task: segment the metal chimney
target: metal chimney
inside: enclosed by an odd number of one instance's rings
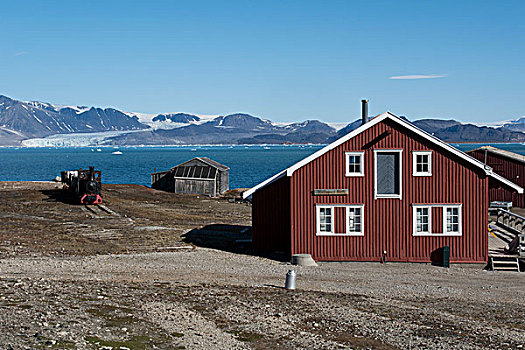
[[[362,106],[362,125],[368,122],[368,100],[361,100]]]

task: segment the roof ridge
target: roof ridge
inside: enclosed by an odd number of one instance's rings
[[[256,191],[282,177],[284,172],[289,177],[298,169],[363,132],[364,131],[388,118],[415,133],[427,139],[438,146],[454,154],[485,171],[486,174],[505,184],[510,187],[514,188],[519,193],[523,193],[523,188],[515,184],[509,180],[493,172],[492,168],[462,151],[419,128],[408,121],[406,121],[388,111],[374,117],[368,122],[362,125],[331,143],[309,156],[303,159],[275,175],[262,182],[243,193],[243,198],[249,197]]]

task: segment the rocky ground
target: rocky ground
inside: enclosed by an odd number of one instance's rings
[[[48,190],[25,185],[4,185],[3,196],[14,200],[0,200],[0,349],[70,348],[87,349],[350,349],[400,349],[413,348],[436,349],[519,349],[525,345],[525,307],[523,303],[524,273],[484,271],[482,266],[463,265],[445,269],[424,264],[322,263],[316,267],[293,267],[285,262],[240,253],[185,244],[180,238],[186,231],[205,232],[204,238],[220,224],[221,230],[232,226],[235,237],[241,235],[249,221],[250,208],[245,204],[206,198],[180,197],[134,186],[108,186],[105,193],[106,206],[117,214],[102,218],[56,198],[49,199]],[[285,274],[291,267],[297,270],[297,291],[283,290]],[[89,232],[106,228],[115,234],[90,236]],[[77,223],[64,229],[62,222]]]
[[[86,255],[116,253],[163,251],[182,245],[180,236],[195,229],[226,229],[230,232],[241,232],[251,225],[251,207],[244,203],[237,203],[227,199],[216,199],[200,196],[186,196],[154,190],[140,185],[103,185],[103,207],[78,205],[59,183],[43,182],[0,182],[0,256],[22,256],[38,254],[58,255]],[[217,228],[214,224],[220,224],[225,227]]]

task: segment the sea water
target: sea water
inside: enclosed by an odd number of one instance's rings
[[[255,185],[322,148],[324,145],[306,145],[242,146],[194,146],[172,147],[135,147],[65,148],[0,148],[0,181],[47,181],[59,176],[61,170],[69,170],[94,166],[102,171],[103,183],[125,183],[150,185],[150,172],[166,170],[193,157],[207,157],[230,167],[230,188],[247,188]],[[525,144],[494,144],[493,146],[521,154],[525,154]],[[465,151],[480,147],[480,144],[453,144],[453,146]]]
[[[168,170],[172,167],[195,157],[207,157],[230,167],[230,188],[247,188],[255,185],[316,151],[323,147],[318,145],[288,146],[281,145],[271,146],[199,146],[177,147],[122,147],[62,148],[0,148],[0,181],[47,181],[59,176],[61,170],[70,170],[92,166],[102,171],[102,182],[107,183],[125,183],[145,185],[151,185],[151,172]]]

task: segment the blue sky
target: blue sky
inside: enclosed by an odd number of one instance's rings
[[[486,122],[517,118],[525,114],[525,22],[522,18],[525,8],[524,1],[160,1],[2,1],[0,23],[3,38],[0,47],[0,93],[20,100],[38,100],[61,104],[109,106],[128,111],[155,113],[182,111],[201,114],[225,114],[235,112],[246,112],[276,121],[295,121],[315,118],[327,121],[342,122],[351,121],[360,115],[360,99],[370,99],[370,114],[376,114],[388,110],[411,119],[431,117],[453,118],[467,122]],[[426,79],[401,79],[413,75],[434,76]]]

